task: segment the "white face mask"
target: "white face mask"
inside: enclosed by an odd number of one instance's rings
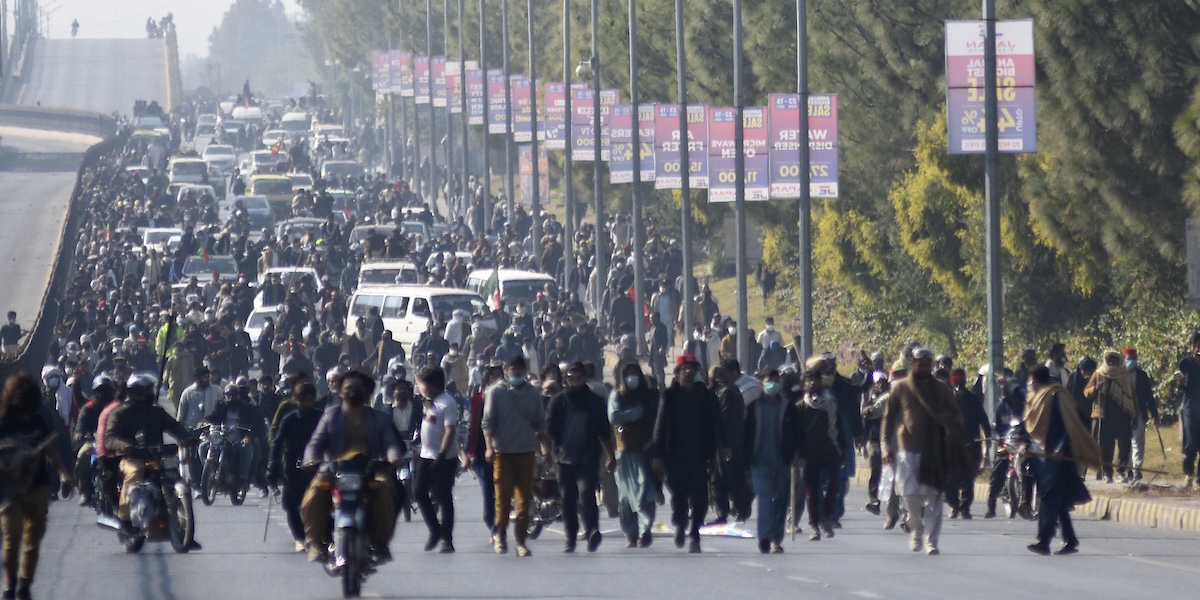
[[[774,330],[774,325],[773,325],[767,324],[769,325],[765,325],[765,330],[768,332],[773,332]]]
[[[732,334],[736,334],[736,328],[734,327],[731,327],[727,328],[728,333],[732,335]]]

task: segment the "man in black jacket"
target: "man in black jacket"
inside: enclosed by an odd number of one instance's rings
[[[851,441],[846,434],[846,429],[839,421],[840,413],[833,390],[825,385],[829,378],[811,358],[804,379],[804,391],[798,403],[801,440],[799,455],[804,462],[803,478],[809,516],[809,523],[813,530],[810,540],[819,541],[822,537],[833,538],[833,523],[839,490],[838,471],[846,466]]]
[[[735,381],[740,373],[740,366],[736,360],[727,360],[719,367],[714,367],[711,372],[711,388],[718,400],[719,426],[723,432],[724,438],[731,450],[728,460],[722,460],[720,473],[713,479],[714,508],[717,512],[716,523],[726,522],[731,512],[736,521],[745,521],[749,518],[753,497],[746,484],[746,456],[743,450],[743,439],[747,406],[742,394]]]
[[[316,408],[316,388],[308,382],[299,385],[296,394],[297,410],[284,416],[272,443],[267,475],[268,482],[277,493],[281,480],[284,486],[280,503],[286,514],[289,529],[295,541],[296,552],[304,552],[304,531],[299,508],[304,493],[311,481],[315,471],[298,468],[305,448],[322,415]]]
[[[991,437],[991,429],[983,403],[983,399],[967,388],[965,370],[958,368],[950,372],[949,383],[958,401],[968,441],[968,472],[951,476],[948,486],[946,503],[951,507],[950,519],[961,517],[968,520],[972,518],[970,507],[974,499],[974,484],[983,456],[982,441]]]
[[[205,421],[217,425],[225,425],[227,438],[232,440],[238,453],[239,478],[244,483],[248,483],[255,456],[261,456],[266,448],[266,422],[261,410],[246,399],[241,389],[235,384],[230,384],[225,389],[224,400]]]
[[[657,472],[666,472],[668,486],[671,492],[672,520],[675,527],[674,541],[677,548],[683,548],[686,537],[690,537],[689,553],[701,552],[699,532],[707,512],[708,504],[708,474],[716,458],[718,447],[728,456],[729,450],[724,443],[718,427],[719,416],[716,397],[706,388],[695,356],[685,354],[678,357],[673,382],[665,391],[660,406],[653,439],[656,452],[652,468]]]
[[[588,552],[594,552],[601,542],[596,494],[599,483],[600,460],[602,451],[605,458],[605,467],[611,470],[615,467],[610,428],[607,416],[605,399],[592,392],[587,385],[586,369],[582,362],[576,361],[569,366],[565,375],[567,388],[550,399],[547,418],[548,433],[551,439],[553,455],[558,464],[558,478],[561,497],[566,542],[564,552],[574,552],[581,515],[583,521]]]

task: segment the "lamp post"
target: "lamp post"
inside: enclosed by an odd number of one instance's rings
[[[504,88],[506,133],[504,137],[505,143],[505,161],[506,177],[505,186],[507,219],[510,224],[514,224],[515,216],[514,192],[513,135],[513,116],[511,90],[510,50],[509,35],[508,0],[501,0],[502,23]]]
[[[646,355],[645,322],[642,309],[644,298],[644,271],[642,251],[643,227],[640,187],[641,170],[640,165],[640,129],[635,125],[632,129],[632,147],[639,149],[639,156],[633,163],[633,178],[634,184],[632,188],[634,284],[635,333],[638,357]],[[631,103],[635,110],[639,103],[638,60],[637,17],[636,11],[637,0],[629,0],[630,75],[630,89]],[[597,130],[599,127],[599,111],[597,108],[595,115]],[[596,160],[599,161],[599,144],[597,139],[597,151]],[[596,89],[597,105],[599,93]]]
[[[486,232],[490,229],[492,219],[493,205],[491,198],[491,184],[489,130],[488,105],[489,91],[489,84],[487,60],[487,29],[485,15],[486,4],[484,0],[479,0],[480,32],[480,68],[483,74],[482,87],[484,107],[484,114],[481,141],[482,169],[481,184],[483,188],[482,201],[483,205],[482,209],[484,218],[483,231],[475,234]]]
[[[570,8],[571,0],[563,0],[563,28],[564,50],[563,54],[564,104],[564,131],[566,152],[564,154],[564,202],[565,206],[564,231],[564,269],[573,274],[567,277],[564,272],[564,282],[569,289],[564,290],[568,295],[572,290],[570,284],[575,268],[573,253],[575,219],[574,220],[575,199],[572,169],[573,130],[572,126],[571,47]],[[599,316],[599,302],[595,302],[596,310],[595,314]]]
[[[744,139],[743,64],[742,13],[741,0],[733,0],[734,74],[735,136],[734,140],[736,181],[735,188],[735,224],[737,245],[735,275],[737,287],[737,307],[738,333],[736,339],[736,352],[740,364],[750,365],[749,348],[749,331],[747,297],[747,255],[745,191]]]
[[[593,143],[594,147],[593,162],[593,205],[595,224],[595,250],[597,275],[596,304],[599,309],[603,299],[603,285],[606,280],[608,253],[605,248],[604,226],[605,222],[604,207],[601,191],[601,139],[600,116],[601,112],[600,91],[600,60],[598,40],[598,0],[591,0],[591,54],[589,66],[591,73],[594,92],[593,97],[594,132]],[[636,42],[635,14],[631,9],[631,42]],[[604,325],[603,311],[598,309],[598,321]],[[635,178],[634,189],[641,183]],[[635,99],[633,103],[635,114],[637,103]],[[639,344],[644,336],[638,334]]]
[[[430,205],[435,215],[439,213],[437,201],[438,193],[437,168],[437,154],[436,121],[433,97],[433,47],[432,0],[426,0],[427,49],[428,65],[427,70],[430,89],[429,108],[430,138],[430,152],[429,185],[431,192]]]
[[[681,207],[682,267],[683,283],[681,287],[682,306],[687,307],[684,311],[683,334],[685,341],[690,336],[694,325],[694,317],[691,305],[696,294],[693,288],[693,271],[691,245],[691,224],[692,220],[690,196],[690,150],[688,142],[688,130],[687,115],[688,97],[686,83],[686,61],[683,12],[684,0],[675,0],[675,14],[678,100],[680,106],[679,117],[680,140]]]
[[[469,170],[468,123],[469,119],[466,88],[467,84],[467,71],[464,36],[465,12],[465,0],[458,0],[458,51],[460,66],[459,75],[460,98],[462,165],[460,186],[461,192],[460,205],[464,214],[464,222],[470,221],[470,202],[468,186]]]
[[[810,180],[810,153],[808,141],[808,102],[809,98],[807,48],[808,43],[807,20],[807,0],[797,0],[797,58],[799,105],[799,136],[803,139],[799,145],[800,165],[799,233],[801,320],[801,361],[813,355],[813,321],[812,310],[813,294],[812,271],[812,238]]]
[[[528,74],[530,90],[531,168],[531,202],[530,211],[532,215],[532,222],[531,239],[535,261],[541,268],[544,273],[547,269],[547,265],[542,264],[541,232],[542,228],[540,200],[540,183],[537,128],[537,91],[535,31],[534,22],[534,0],[527,0],[528,44]],[[558,265],[551,265],[552,269]]]

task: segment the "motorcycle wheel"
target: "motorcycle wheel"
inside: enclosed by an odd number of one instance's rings
[[[338,547],[344,549],[346,561],[341,573],[343,598],[355,598],[361,595],[363,550],[359,530],[345,529],[339,532]]]
[[[119,540],[125,552],[131,554],[139,553],[143,547],[146,540],[145,535],[139,535],[129,536],[122,533],[118,533]]]
[[[191,497],[177,497],[172,500],[169,512],[170,520],[169,525],[170,541],[175,553],[187,553],[194,537],[194,524]]]
[[[233,506],[241,506],[244,502],[247,496],[249,484],[247,483],[239,483],[234,491],[230,495],[230,499]]]
[[[537,540],[543,530],[543,526],[540,522],[533,525],[528,533],[529,539]]]
[[[213,462],[206,462],[203,469],[201,479],[201,500],[205,506],[211,506],[215,501],[217,493],[217,464]]]

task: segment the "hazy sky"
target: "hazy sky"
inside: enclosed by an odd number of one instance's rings
[[[41,8],[49,14],[49,38],[70,38],[70,23],[76,19],[80,22],[79,37],[96,38],[139,38],[145,36],[145,23],[148,16],[157,20],[169,12],[173,13],[176,24],[181,58],[191,55],[206,56],[208,52],[208,37],[214,27],[218,26],[233,0],[40,0]],[[282,0],[289,14],[299,14],[300,10],[295,0]]]

